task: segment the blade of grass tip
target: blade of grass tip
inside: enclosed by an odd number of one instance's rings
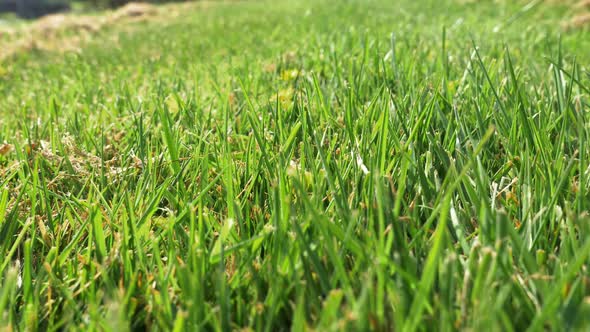
[[[450,172],[448,176],[446,176],[442,185],[442,189],[454,191],[464,179],[464,177],[471,168],[475,158],[470,158],[461,170],[459,174],[455,176],[456,171]],[[434,203],[434,208],[431,215],[421,227],[420,232],[424,233],[434,221],[438,212],[442,209],[440,203],[441,195],[439,195]],[[495,126],[490,126],[473,152],[473,157],[477,156],[483,149],[483,148],[495,131]],[[412,248],[417,242],[417,237],[415,236],[408,245],[408,248]]]
[[[453,190],[459,185],[463,178],[469,170],[473,164],[475,157],[480,154],[484,147],[496,130],[495,126],[490,126],[482,138],[472,154],[474,158],[470,158],[461,170],[459,174],[455,179],[450,188]]]
[[[168,149],[171,167],[175,174],[179,174],[180,170],[180,166],[179,153],[176,138],[176,134],[172,122],[170,113],[165,105],[161,105],[159,113],[162,125],[162,130],[164,141]]]
[[[410,145],[414,142],[416,137],[419,133],[423,132],[424,123],[431,113],[436,102],[436,94],[432,94],[434,95],[430,98],[426,105],[424,109],[420,114],[418,118],[415,122],[412,128],[409,136],[404,146],[403,145],[403,150],[406,151],[410,148]]]
[[[445,84],[444,85],[446,91],[447,87],[447,83],[449,78],[449,73],[450,67],[449,69],[448,62],[449,58],[447,52],[447,31],[446,26],[443,26],[442,33],[442,55],[441,53],[443,63]],[[446,97],[446,92],[445,95]]]
[[[522,94],[523,94],[518,83],[518,79],[516,75],[508,47],[505,47],[506,60],[511,78],[513,82],[516,95],[517,95],[519,103],[518,110],[521,117],[521,122],[524,126],[525,131],[530,144],[535,147],[536,150],[541,156],[546,169],[549,170],[550,164],[546,155],[546,150],[541,145],[539,135],[539,131],[536,127],[533,122],[530,121],[531,118],[525,109],[526,105],[525,100]],[[547,171],[550,182],[552,182],[551,176],[551,172]]]
[[[544,0],[533,0],[528,3],[522,7],[522,8],[515,12],[512,16],[507,19],[505,23],[501,23],[497,25],[493,28],[493,32],[495,33],[499,32],[503,28],[508,26],[519,19],[532,9],[538,5]]]
[[[75,249],[79,242],[82,237],[87,234],[86,229],[87,225],[93,220],[89,218],[83,218],[83,221],[77,225],[77,231],[69,241],[68,245],[64,249],[60,251],[59,260],[60,265],[64,264],[70,257],[70,252]],[[67,204],[71,211],[75,211],[76,207],[72,206],[72,205],[69,201]],[[82,220],[79,215],[74,212],[78,220]],[[65,212],[68,214],[70,212]]]
[[[380,130],[379,135],[382,137],[379,141],[378,149],[379,161],[379,175],[382,176],[385,174],[386,168],[386,164],[388,145],[387,143],[389,134],[389,111],[384,111],[381,115],[377,125],[380,126]]]
[[[19,209],[12,209],[7,216],[3,217],[3,221],[0,225],[0,239],[7,239],[13,237],[16,232],[18,227],[21,224],[18,220],[18,213]],[[26,193],[26,184],[20,191],[13,203],[14,206],[18,206],[24,198]],[[0,241],[0,252],[7,252],[9,247],[10,243],[9,241]],[[30,176],[26,176],[26,180],[23,181],[25,184],[29,182]],[[5,222],[11,220],[15,222]]]
[[[308,130],[312,140],[316,145],[321,162],[323,168],[326,173],[326,179],[329,186],[335,198],[336,205],[340,214],[344,219],[346,216],[350,216],[350,209],[344,197],[342,192],[338,190],[333,178],[335,178],[341,188],[345,188],[344,183],[339,172],[329,167],[327,159],[325,154],[315,132],[315,128],[311,125]],[[313,123],[310,113],[306,112],[307,120],[309,124]]]
[[[294,141],[302,126],[302,122],[298,121],[293,127],[291,130],[290,134],[283,145],[281,150],[285,155],[288,152]]]
[[[397,80],[399,77],[397,70],[396,48],[396,36],[394,32],[392,32],[391,35],[391,51],[390,49],[391,55],[391,64],[392,70],[394,74],[394,80]]]
[[[199,193],[196,197],[197,198],[193,199],[191,204],[198,204],[201,200],[209,191],[212,187],[216,185],[219,181],[225,174],[225,170],[222,170],[216,177],[209,181],[208,182]]]
[[[26,239],[24,247],[24,258],[23,281],[22,283],[23,287],[23,301],[31,303],[33,300],[33,281],[32,277],[33,271],[33,262],[32,247],[32,243],[31,239]]]
[[[98,260],[101,261],[107,257],[106,243],[104,234],[102,218],[102,214],[97,206],[91,208],[90,218],[92,221],[92,227],[93,237],[95,241],[96,247],[96,251]]]
[[[256,113],[255,108],[248,94],[245,89],[243,82],[239,79],[241,89],[242,89],[244,97],[249,108],[251,112],[246,113],[248,121],[252,129],[252,131],[261,151],[262,156],[261,160],[266,167],[267,171],[272,173],[274,169],[270,166],[269,161],[270,159],[266,147],[266,140],[263,139],[263,133],[261,134],[258,124],[254,117],[251,115]]]
[[[393,212],[396,219],[397,220],[400,216],[401,209],[403,198],[405,194],[407,177],[408,171],[410,169],[410,165],[412,161],[411,158],[411,154],[413,153],[410,149],[406,149],[406,150],[402,152],[401,161],[402,164],[399,179],[398,177],[399,182],[395,199],[394,204],[394,208]]]
[[[226,193],[227,218],[234,220],[236,216],[235,207],[234,183],[233,178],[234,174],[233,165],[231,154],[228,146],[223,153],[225,159],[221,162],[221,166],[224,170],[224,174],[223,181]]]
[[[590,94],[590,87],[586,87],[581,81],[572,74],[569,73],[559,64],[550,59],[547,59],[550,64],[552,64],[557,67],[562,74],[564,74],[575,83],[581,89],[585,92],[589,94]]]
[[[587,142],[588,138],[588,133],[585,129],[583,125],[588,123],[586,116],[587,112],[576,112],[579,118],[578,125],[579,149],[579,188],[586,188],[586,184],[588,180],[586,171],[583,169],[588,166],[587,153],[588,146]],[[585,196],[585,190],[579,190],[577,194],[578,207],[578,214],[581,215],[587,208],[587,201],[584,196]],[[576,68],[574,63],[574,72]]]
[[[230,236],[236,223],[233,218],[227,218],[219,233],[219,236],[213,246],[210,255],[210,263],[215,264],[219,262],[219,261],[223,259],[222,255],[226,250],[226,243],[230,238]]]
[[[352,237],[347,237],[346,234],[339,225],[329,222],[329,217],[323,214],[321,214],[317,211],[315,206],[311,202],[308,196],[302,193],[307,193],[300,181],[296,179],[293,179],[292,182],[293,187],[300,193],[301,200],[304,205],[305,209],[310,213],[314,220],[319,220],[326,219],[326,222],[324,223],[329,229],[330,234],[335,237],[342,242],[343,246],[353,254],[359,257],[363,257],[364,253],[362,245],[359,241]]]
[[[312,77],[313,87],[315,91],[315,94],[317,98],[317,102],[322,114],[324,115],[324,118],[327,122],[330,118],[330,116],[328,108],[326,107],[324,95],[320,87],[319,82],[315,73],[312,73]]]
[[[479,52],[479,48],[476,45],[474,40],[472,38],[472,43],[478,62],[491,89],[495,99],[499,106],[502,113],[503,119],[510,119],[507,113],[506,108],[497,91],[492,81],[486,68]]]
[[[8,205],[8,201],[9,193],[8,189],[4,189],[2,192],[2,196],[0,198],[0,228],[1,228],[6,218],[6,214]]]

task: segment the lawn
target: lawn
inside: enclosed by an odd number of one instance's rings
[[[0,331],[24,330],[327,331],[440,331],[468,330],[501,331],[585,330],[590,329],[590,29],[566,25],[575,13],[567,3],[554,1],[362,0],[252,0],[169,5],[177,14],[119,24],[103,24],[94,32],[60,32],[49,48],[28,47],[0,61]],[[39,44],[50,37],[37,35]]]

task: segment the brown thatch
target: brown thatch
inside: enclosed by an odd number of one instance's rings
[[[582,14],[581,14],[574,16],[570,22],[570,27],[577,28],[585,27],[590,25],[590,12]]]

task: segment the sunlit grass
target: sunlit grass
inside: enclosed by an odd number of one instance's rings
[[[107,27],[75,53],[28,51],[0,64],[0,309],[2,327],[27,330],[86,329],[221,330],[403,330],[556,330],[589,328],[590,306],[590,227],[589,74],[590,35],[584,30],[563,31],[560,25],[566,7],[543,4],[528,7],[519,2],[397,1],[227,2],[188,11],[172,21],[142,21],[131,30]]]

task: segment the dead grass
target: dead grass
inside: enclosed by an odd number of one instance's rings
[[[152,5],[145,3],[131,2],[122,7],[115,11],[110,16],[110,20],[115,22],[132,18],[142,18],[153,17],[159,13],[158,8]]]
[[[9,144],[5,142],[6,143],[1,144],[0,147],[0,156],[6,155],[12,151],[14,147],[12,146],[14,145]]]
[[[74,32],[85,31],[95,32],[99,30],[101,26],[101,20],[94,17],[75,16],[60,14],[46,16],[40,19],[33,24],[31,28],[33,32],[47,36],[66,31]]]
[[[569,28],[582,28],[590,26],[590,12],[585,12],[587,13],[580,14],[573,17],[569,22]]]
[[[573,7],[578,8],[582,8],[580,9],[586,8],[590,8],[590,0],[583,0],[581,1],[580,1]]]
[[[108,28],[126,26],[131,27],[134,23],[175,17],[190,7],[203,6],[204,2],[194,3],[174,4],[162,6],[155,6],[147,3],[133,2],[115,10],[106,12],[102,15],[91,16],[87,15],[59,14],[48,15],[21,29],[6,30],[0,30],[0,63],[18,54],[36,50],[54,52],[77,52],[89,40],[99,32]]]
[[[564,29],[567,30],[580,29],[590,27],[590,0],[583,0],[579,1],[571,6],[571,18],[564,22],[563,25]]]

